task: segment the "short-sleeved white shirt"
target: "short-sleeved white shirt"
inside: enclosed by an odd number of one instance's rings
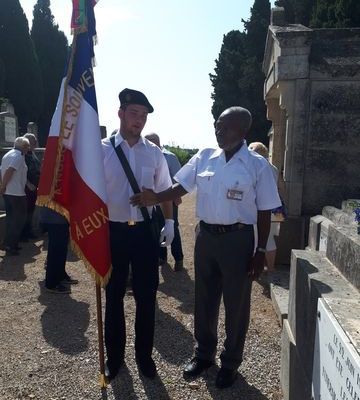
[[[25,187],[27,180],[27,172],[28,168],[26,165],[24,156],[20,150],[13,148],[3,156],[1,163],[1,174],[2,180],[5,173],[8,168],[14,168],[15,170],[11,178],[6,187],[5,194],[9,195],[18,196],[25,196]]]
[[[140,188],[144,187],[149,188],[157,192],[165,190],[172,185],[167,164],[161,150],[151,142],[144,138],[140,137],[139,141],[131,148],[118,131],[115,135],[115,146],[120,145],[125,155],[134,174],[136,180]],[[106,187],[108,198],[108,208],[110,221],[120,222],[135,221],[142,221],[143,219],[140,209],[129,204],[129,199],[133,194],[130,184],[116,153],[110,141],[109,137],[102,141],[104,160]],[[148,209],[151,216],[151,206]]]
[[[201,150],[176,174],[174,179],[188,192],[197,189],[196,213],[198,218],[206,223],[227,225],[239,222],[247,224],[257,224],[257,210],[270,210],[281,205],[276,183],[270,166],[266,159],[247,148],[245,140],[244,143],[236,154],[226,163],[224,150],[209,148]],[[229,198],[229,189],[233,191],[240,200]]]

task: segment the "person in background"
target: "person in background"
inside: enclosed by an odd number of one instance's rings
[[[275,236],[279,236],[280,230],[280,222],[272,220],[271,222],[271,226],[268,239],[266,246],[266,255],[265,253],[267,271],[271,272],[275,270],[275,265],[276,251],[277,249],[275,240]],[[271,167],[275,181],[279,186],[279,173],[278,169],[274,165],[269,162],[269,154],[268,149],[263,143],[259,142],[254,142],[249,144],[249,150],[254,151],[264,157],[269,163]]]
[[[23,137],[29,140],[30,146],[29,150],[25,156],[25,162],[28,168],[27,175],[27,183],[25,189],[26,196],[27,200],[27,219],[21,235],[21,240],[26,241],[29,239],[36,239],[37,237],[33,231],[33,217],[37,196],[37,189],[40,177],[40,171],[41,165],[40,161],[36,155],[34,151],[37,145],[37,139],[35,135],[31,133],[26,133]]]
[[[43,228],[48,234],[48,248],[46,262],[45,289],[51,293],[64,294],[72,293],[71,292],[69,285],[74,284],[78,284],[78,280],[71,278],[67,273],[65,268],[68,250],[69,238],[69,224],[65,217],[50,208],[43,206],[40,210],[40,222]]]
[[[217,330],[220,304],[223,297],[225,312],[225,324],[226,338],[221,356],[221,367],[216,378],[215,385],[219,388],[227,388],[234,383],[238,375],[237,371],[243,359],[244,346],[249,323],[252,281],[260,276],[264,268],[265,248],[270,228],[271,210],[281,204],[271,169],[267,161],[256,153],[248,150],[245,138],[250,128],[252,119],[250,112],[242,107],[230,107],[223,112],[216,121],[215,134],[219,147],[200,150],[175,176],[176,183],[169,189],[158,193],[147,189],[129,198],[132,205],[147,206],[176,198],[197,189],[196,200],[196,214],[200,221],[197,227],[194,254],[195,278],[195,302],[194,325],[196,344],[194,357],[185,367],[183,373],[185,378],[195,377],[214,364],[218,341]],[[258,245],[254,253],[254,223],[258,231]]]
[[[179,229],[178,214],[178,208],[182,201],[180,197],[173,201],[174,234],[174,238],[171,244],[171,253],[175,260],[174,271],[181,271],[184,269],[183,260],[184,257],[183,254],[181,238]],[[171,179],[173,183],[175,183],[174,178],[175,174],[180,170],[181,166],[179,161],[176,155],[165,148],[161,147],[160,140],[159,136],[155,133],[151,133],[144,136],[149,140],[160,148],[165,157],[169,170]],[[167,263],[167,247],[160,246],[159,264],[162,265]],[[164,223],[164,219],[160,208],[160,211],[158,206],[157,209],[159,212],[159,217],[162,221],[162,226]]]
[[[27,168],[24,155],[28,152],[30,145],[29,140],[23,137],[16,137],[14,144],[14,148],[7,152],[3,157],[1,163],[1,181],[0,193],[4,198],[6,217],[6,229],[3,247],[7,255],[19,255],[19,245],[20,236],[26,221],[27,215],[27,205],[25,191],[25,187],[27,180]]]

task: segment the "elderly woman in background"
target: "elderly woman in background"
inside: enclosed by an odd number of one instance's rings
[[[275,236],[279,236],[280,230],[280,223],[273,218],[274,214],[272,214],[272,218],[271,227],[266,247],[266,256],[265,254],[267,270],[270,271],[275,271],[275,266],[276,248]],[[254,142],[249,145],[249,150],[254,151],[262,156],[268,160],[269,154],[268,149],[263,143],[259,142]],[[274,165],[269,162],[272,169],[275,181],[279,186],[279,171]]]

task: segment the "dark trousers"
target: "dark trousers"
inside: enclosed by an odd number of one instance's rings
[[[130,262],[131,263],[133,292],[136,304],[135,333],[135,352],[138,359],[145,360],[151,357],[154,337],[156,292],[159,283],[158,260],[158,243],[153,239],[149,226],[145,223],[139,223],[134,226],[129,226],[125,223],[110,222],[110,240],[112,264],[113,270],[106,288],[105,335],[105,342],[110,368],[118,366],[124,358],[126,338],[124,304],[123,300],[125,294]]]
[[[4,245],[14,250],[17,248],[22,230],[26,221],[27,215],[27,207],[26,196],[16,196],[3,194],[4,199],[6,215],[6,231],[4,241]]]
[[[47,288],[55,288],[66,276],[65,267],[67,255],[69,238],[69,224],[60,224],[48,223],[43,225],[48,233],[48,247],[46,273],[45,284]]]
[[[176,261],[180,261],[184,258],[183,254],[181,238],[179,229],[178,214],[178,207],[173,202],[173,208],[174,230],[174,238],[171,244],[171,252],[173,257]],[[160,247],[159,252],[159,258],[166,260],[167,258],[167,247]],[[165,221],[160,207],[157,207],[157,210],[159,221],[160,226],[163,227],[165,223]]]
[[[35,208],[36,201],[37,197],[37,190],[33,191],[29,190],[26,186],[25,190],[27,203],[27,218],[24,227],[22,231],[22,237],[26,238],[27,237],[33,233],[32,230],[32,220]]]
[[[249,225],[238,231],[220,234],[212,234],[200,227],[196,238],[194,259],[195,263],[195,318],[194,322],[196,345],[195,351],[197,357],[207,360],[214,360],[216,354],[218,317],[221,298],[223,296],[225,312],[225,324],[226,338],[221,356],[222,367],[234,369],[238,368],[242,361],[244,345],[250,317],[250,304],[252,281],[248,277],[248,264],[252,256],[254,240],[253,227]]]

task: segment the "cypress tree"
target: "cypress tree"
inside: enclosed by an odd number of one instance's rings
[[[215,121],[225,109],[231,106],[239,104],[239,99],[240,95],[237,83],[242,75],[242,67],[245,57],[245,49],[244,42],[245,34],[239,31],[231,31],[224,36],[218,59],[215,62],[215,74],[210,74],[210,78],[213,88],[212,99],[214,100],[212,108],[212,112]]]
[[[295,23],[296,24],[302,24],[309,27],[310,22],[313,12],[316,0],[277,0],[275,3],[276,6],[284,7],[285,11],[286,19],[287,23],[291,24]]]
[[[268,140],[267,134],[271,124],[266,117],[266,108],[263,96],[263,86],[265,77],[262,71],[262,63],[268,27],[270,20],[270,2],[267,0],[255,0],[254,4],[251,10],[251,15],[249,21],[244,21],[245,28],[245,32],[233,31],[224,36],[223,42],[218,59],[216,61],[215,74],[210,74],[210,78],[214,89],[212,95],[213,101],[212,113],[215,121],[223,110],[231,106],[239,105],[249,109],[253,117],[253,124],[248,136],[248,141],[252,141],[257,140],[267,144]]]
[[[28,121],[37,121],[42,108],[43,96],[41,78],[38,62],[30,36],[27,19],[18,0],[0,0],[0,58],[3,62],[4,77],[3,92],[4,97],[8,98],[14,106],[18,119],[20,130],[25,132]]]
[[[319,28],[335,28],[358,27],[360,26],[360,2],[357,0],[317,0],[312,19],[311,26]]]
[[[49,131],[52,116],[54,112],[64,71],[68,48],[68,43],[66,37],[55,22],[50,9],[50,0],[38,0],[34,7],[31,35],[39,61],[43,84],[44,100],[44,106],[38,122],[39,128],[39,142],[44,145]]]

